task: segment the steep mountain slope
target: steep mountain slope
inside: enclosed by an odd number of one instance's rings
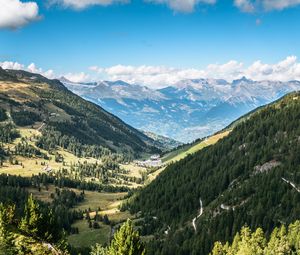
[[[211,135],[230,124],[233,121],[244,114],[260,106],[271,102],[290,92],[300,89],[300,82],[296,81],[286,82],[262,81],[254,81],[243,78],[230,83],[224,80],[207,79],[187,80],[181,81],[174,85],[158,90],[153,90],[146,87],[126,83],[122,81],[111,82],[107,81],[87,84],[81,84],[73,83],[64,79],[61,80],[70,90],[88,100],[94,102],[136,128],[172,138],[185,143],[193,140]]]
[[[155,241],[150,242],[148,249],[149,254],[208,254],[215,240],[231,240],[234,234],[245,224],[251,227],[261,226],[269,233],[273,227],[283,223],[289,223],[299,218],[300,208],[300,177],[299,173],[300,167],[300,93],[293,93],[272,104],[261,108],[236,124],[232,132],[216,144],[187,157],[177,163],[171,165],[153,182],[143,190],[139,194],[130,206],[133,213],[141,211],[144,218],[142,229],[143,233],[148,235],[156,233]]]
[[[137,130],[131,127],[93,103],[88,102],[69,91],[62,83],[57,80],[49,80],[40,75],[22,71],[6,70],[0,69],[0,108],[10,116],[14,123],[18,126],[34,126],[43,132],[44,136],[41,141],[47,149],[52,148],[54,144],[67,148],[71,143],[79,145],[72,150],[80,150],[80,147],[85,145],[106,147],[113,151],[120,152],[137,156],[140,153],[149,153],[157,151],[153,140]]]
[[[182,145],[182,143],[170,138],[164,136],[158,135],[154,133],[145,131],[142,131],[144,134],[151,138],[156,142],[157,142],[157,147],[160,148],[163,144],[163,148],[161,149],[165,149],[167,151],[171,150],[178,147]]]

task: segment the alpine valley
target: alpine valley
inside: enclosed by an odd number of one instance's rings
[[[255,81],[244,78],[230,82],[224,80],[216,79],[183,80],[172,86],[166,86],[162,89],[154,90],[147,87],[134,84],[130,84],[122,81],[107,81],[92,83],[74,83],[62,77],[61,80],[66,87],[75,93],[86,99],[99,105],[120,118],[130,125],[138,129],[155,133],[161,135],[166,136],[181,142],[190,142],[210,135],[222,129],[241,116],[258,107],[274,101],[289,92],[300,89],[300,81],[283,82],[269,81]]]
[[[0,240],[0,250],[2,254],[37,255],[71,254],[102,255],[149,255],[166,255],[211,254],[215,255],[274,254],[292,255],[300,253],[300,224],[299,220],[300,183],[299,179],[300,107],[300,94],[296,91],[288,93],[274,102],[254,109],[212,135],[189,143],[181,144],[171,139],[149,132],[142,132],[132,127],[94,103],[87,101],[69,90],[58,80],[47,79],[41,75],[19,70],[0,70]],[[269,101],[290,90],[298,90],[299,82],[278,83],[262,82],[253,82],[243,79],[230,84],[215,80],[223,90],[232,90],[237,94],[222,103],[232,107],[238,105],[228,103],[235,98],[237,103],[252,102],[253,108],[259,97]],[[169,88],[158,91],[121,82],[105,84],[109,95],[117,90],[119,95],[125,93],[121,88],[136,93],[136,97],[148,94],[148,102],[168,101],[166,91],[186,91],[191,90],[201,98],[201,89],[197,89],[193,86],[186,86],[182,89]],[[100,85],[65,83],[70,88],[97,89]],[[255,99],[243,90],[238,98],[238,90],[247,87],[249,91],[256,94]],[[214,101],[221,92],[215,89],[209,102]],[[184,95],[201,109],[200,102]],[[265,88],[265,92],[254,92],[256,86]],[[280,253],[283,245],[284,252]]]

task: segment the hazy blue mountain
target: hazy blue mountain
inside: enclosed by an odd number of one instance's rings
[[[174,85],[157,90],[154,90],[147,87],[134,84],[130,84],[123,81],[105,81],[85,84],[73,83],[63,78],[62,81],[70,90],[88,100],[94,102],[136,128],[172,138],[182,142],[189,142],[195,139],[207,136],[223,128],[237,118],[257,107],[275,100],[289,92],[300,89],[300,82],[296,81],[285,82],[263,81],[254,81],[244,78],[230,82],[224,80],[208,79],[186,80],[181,81]]]

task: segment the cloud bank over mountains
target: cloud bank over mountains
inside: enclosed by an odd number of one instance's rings
[[[24,70],[41,74],[49,78],[59,78],[63,76],[73,82],[87,82],[103,80],[109,80],[113,81],[120,80],[133,84],[137,84],[147,86],[154,89],[166,87],[177,83],[182,80],[189,79],[198,79],[202,78],[215,79],[223,79],[228,81],[232,81],[244,77],[258,81],[264,80],[279,81],[283,81],[300,80],[300,63],[296,56],[290,56],[276,63],[270,64],[264,63],[259,60],[247,66],[241,62],[233,60],[223,64],[210,64],[205,68],[201,69],[195,68],[178,68],[163,66],[150,66],[144,65],[140,66],[122,65],[117,65],[104,68],[105,67],[91,66],[86,72],[72,73],[57,73],[53,70],[44,70],[33,63],[27,66],[19,63],[10,61],[0,62],[0,66],[5,69],[9,69]]]
[[[89,69],[97,73],[100,77],[104,76],[108,78],[108,80],[123,80],[129,83],[145,85],[154,88],[159,88],[175,84],[180,81],[186,79],[197,79],[204,78],[223,79],[230,81],[241,78],[245,76],[249,79],[258,80],[286,81],[295,80],[300,80],[300,64],[298,61],[296,56],[290,56],[285,59],[274,64],[266,64],[259,60],[247,66],[240,62],[232,60],[224,64],[209,64],[205,69],[190,68],[184,69],[161,66],[134,66],[118,65],[107,68],[103,68],[94,66]]]

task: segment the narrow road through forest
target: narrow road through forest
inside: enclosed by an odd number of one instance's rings
[[[297,188],[297,187],[293,182],[289,181],[282,177],[282,180],[287,183],[291,185],[298,193],[300,193],[300,189]]]
[[[203,213],[203,204],[201,198],[198,200],[200,201],[200,205],[199,214],[192,220],[192,224],[195,231],[196,233],[197,229],[196,225],[196,221]]]

